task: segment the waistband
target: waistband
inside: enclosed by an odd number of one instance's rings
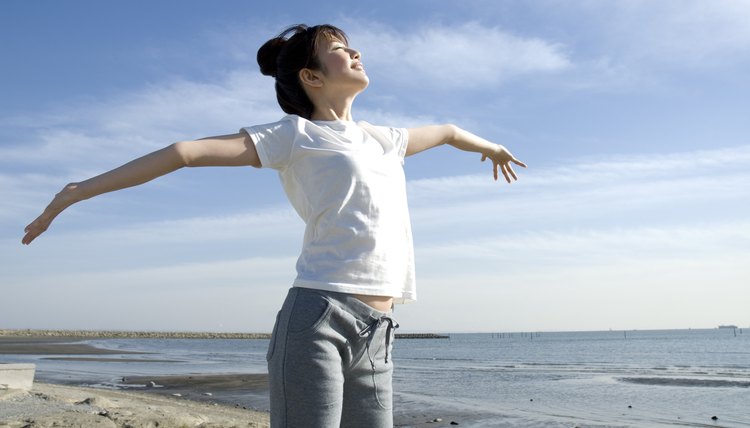
[[[372,320],[392,316],[393,311],[385,312],[380,311],[366,304],[351,294],[294,286],[289,292],[296,290],[297,293],[302,294],[311,293],[319,295],[340,306],[360,320],[368,323]]]

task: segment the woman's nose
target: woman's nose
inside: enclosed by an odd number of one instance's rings
[[[361,54],[358,50],[354,49],[350,49],[350,56],[354,59],[359,59],[361,58]]]

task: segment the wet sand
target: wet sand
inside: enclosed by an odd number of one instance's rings
[[[22,354],[45,355],[96,355],[119,354],[141,354],[143,353],[117,350],[110,350],[98,348],[88,345],[74,342],[86,340],[85,338],[71,337],[30,337],[0,336],[0,354],[13,354],[18,355]]]
[[[211,374],[209,375],[191,375],[169,376],[130,376],[123,379],[122,383],[125,385],[147,385],[146,387],[163,390],[209,390],[213,389],[230,390],[268,389],[268,374]],[[153,387],[152,383],[158,385]]]

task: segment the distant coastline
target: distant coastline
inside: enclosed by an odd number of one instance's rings
[[[238,333],[204,332],[164,332],[142,331],[96,330],[57,330],[35,329],[0,329],[0,337],[51,338],[100,339],[127,338],[150,339],[270,339],[270,333]],[[405,333],[396,335],[397,339],[446,339],[450,336],[430,333]]]
[[[159,338],[192,339],[270,339],[270,333],[243,333],[199,332],[164,332],[142,331],[97,330],[55,330],[33,329],[0,329],[0,337],[71,338],[99,339],[112,338],[140,338],[138,339]]]

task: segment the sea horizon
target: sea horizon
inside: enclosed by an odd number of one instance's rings
[[[126,329],[61,328],[0,328],[0,336],[19,337],[25,336],[32,337],[81,337],[164,338],[199,338],[214,339],[231,338],[252,339],[268,339],[272,332],[254,331],[199,330]],[[718,324],[711,326],[664,328],[630,328],[572,329],[550,330],[456,330],[448,331],[426,330],[405,330],[400,328],[397,334],[417,335],[486,334],[516,334],[571,333],[633,332],[681,331],[725,329],[750,330],[750,324],[746,326],[738,324]]]

